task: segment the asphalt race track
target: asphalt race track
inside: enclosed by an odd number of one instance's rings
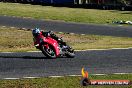
[[[99,50],[89,51],[84,51],[76,52],[76,57],[74,58],[67,58],[49,59],[45,57],[42,53],[38,52],[10,53],[0,53],[0,78],[21,77],[28,77],[32,76],[39,77],[37,76],[42,77],[54,75],[80,75],[81,73],[81,68],[84,67],[89,73],[94,74],[98,73],[99,74],[103,73],[101,74],[107,73],[105,74],[118,73],[132,73],[132,58],[131,60],[132,54],[132,49],[119,49],[115,50],[103,50],[97,51]],[[88,24],[68,23],[62,22],[48,21],[29,19],[21,18],[17,18],[4,16],[0,16],[0,25],[5,26],[21,27],[30,28],[35,28],[33,27],[38,26],[41,28],[45,27],[48,30],[77,33],[84,34],[91,34],[106,35],[128,37],[132,37],[132,27],[124,27],[96,25]]]
[[[80,75],[81,73],[81,68],[84,67],[89,73],[94,74],[102,74],[107,73],[105,74],[120,73],[132,73],[132,58],[131,60],[132,54],[132,49],[125,49],[123,50],[113,50],[89,51],[76,52],[76,57],[74,58],[66,58],[50,59],[46,58],[41,52],[34,52],[16,53],[0,53],[0,78],[11,77],[20,77],[18,78],[24,77],[28,77],[26,76],[33,77],[38,77],[53,76],[58,75],[56,76],[69,75]]]
[[[75,33],[84,34],[89,34],[104,35],[118,36],[127,37],[132,37],[132,26],[126,27],[113,26],[103,25],[99,25],[85,24],[73,23],[69,23],[57,21],[52,21],[38,20],[32,19],[28,18],[30,19],[12,17],[4,16],[0,16],[0,25],[5,26],[16,27],[21,28],[25,27],[23,28],[33,28],[38,27],[42,29],[50,30],[54,31],[65,32]]]

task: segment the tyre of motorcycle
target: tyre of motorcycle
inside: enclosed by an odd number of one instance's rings
[[[70,47],[68,47],[66,54],[67,57],[70,58],[74,58],[75,57],[75,53],[73,49]]]
[[[75,57],[75,53],[70,51],[68,51],[66,55],[68,58],[74,58]]]
[[[49,58],[53,59],[57,58],[55,51],[53,47],[53,46],[48,44],[49,46],[48,50],[44,45],[41,45],[41,50],[44,55]]]

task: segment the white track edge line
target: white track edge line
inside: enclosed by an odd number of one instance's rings
[[[124,50],[128,49],[132,49],[132,47],[127,47],[129,48],[115,48],[103,49],[92,49],[80,50],[74,50],[77,51],[95,51],[108,50],[121,50],[126,49]],[[0,52],[1,53],[18,53],[16,52]],[[40,51],[25,51],[28,52],[42,52]]]
[[[89,51],[100,50],[98,51],[103,50],[119,50],[128,49],[132,49],[132,47],[127,47],[129,48],[115,48],[103,49],[92,49],[80,50],[74,50],[77,51]]]
[[[67,75],[72,77],[79,76],[83,76],[81,75]]]
[[[32,79],[37,78],[41,78],[39,77],[23,77],[23,78],[27,79],[31,79],[34,78]]]
[[[22,79],[29,79],[40,78],[42,77],[24,77],[20,78],[3,78],[1,79],[9,80]],[[64,76],[47,76],[49,77],[54,78],[67,77],[65,76],[74,77],[76,76],[79,77],[83,75],[66,75]],[[116,75],[128,74],[132,74],[132,73],[112,73],[111,75],[115,74]],[[100,76],[107,75],[109,74],[89,74],[91,75]]]
[[[63,77],[65,76],[47,76],[53,78],[58,78]]]
[[[132,47],[127,47],[129,48],[115,48],[103,49],[92,49],[80,50],[74,50],[77,51],[88,51],[101,50],[117,50],[122,49],[120,50],[125,49],[132,49]],[[26,51],[29,52],[42,52],[40,51]]]
[[[121,74],[132,74],[132,73],[112,73],[114,74],[118,74],[116,75]]]
[[[8,80],[12,80],[21,79],[19,78],[3,78],[2,79]]]
[[[14,52],[0,52],[1,53],[16,53]]]
[[[101,76],[106,75],[108,74],[90,74],[92,75]]]

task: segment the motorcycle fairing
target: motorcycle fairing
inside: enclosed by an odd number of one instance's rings
[[[56,55],[59,56],[60,55],[60,51],[59,47],[58,42],[50,37],[46,37],[45,39],[44,37],[44,43],[46,43],[52,45],[55,50]]]

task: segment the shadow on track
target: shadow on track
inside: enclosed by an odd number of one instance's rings
[[[50,58],[44,57],[40,57],[30,56],[0,56],[0,58],[16,58],[29,59],[52,59]]]

